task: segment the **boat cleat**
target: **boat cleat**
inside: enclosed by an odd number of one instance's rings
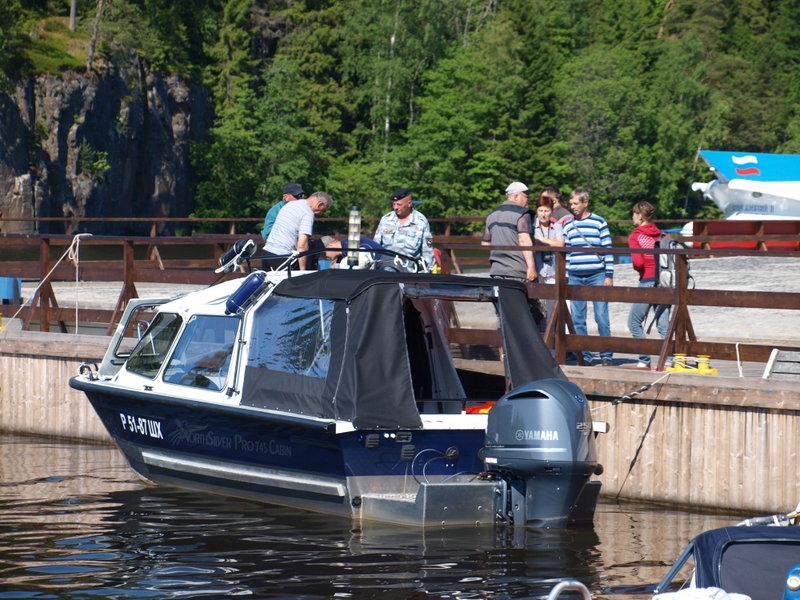
[[[694,365],[689,364],[690,357],[684,354],[675,354],[673,357],[673,365],[664,369],[668,372],[682,372],[693,373],[703,375],[714,375],[718,374],[718,370],[710,367],[710,356],[706,355],[700,355],[694,359]]]

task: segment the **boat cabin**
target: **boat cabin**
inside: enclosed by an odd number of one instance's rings
[[[114,379],[117,385],[179,397],[227,403],[314,418],[349,422],[356,428],[422,428],[421,414],[460,414],[468,407],[499,399],[505,393],[531,381],[564,376],[539,334],[539,304],[529,301],[525,286],[515,281],[473,277],[352,270],[325,270],[303,274],[253,272],[247,279],[234,280],[163,303],[155,310],[153,302],[141,301],[141,309],[132,303],[98,373]],[[131,351],[130,340],[136,323],[144,320],[152,322]],[[257,273],[261,276],[243,302],[230,302]]]

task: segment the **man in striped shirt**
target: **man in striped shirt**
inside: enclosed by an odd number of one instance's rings
[[[589,192],[581,187],[571,192],[568,205],[575,218],[564,224],[565,247],[585,247],[610,248],[612,243],[608,225],[605,219],[589,211]],[[574,285],[613,286],[613,255],[591,250],[582,250],[567,253],[567,284]],[[571,300],[570,309],[576,335],[587,335],[586,314],[586,301]],[[607,301],[593,301],[593,313],[600,336],[611,336]],[[612,365],[612,352],[600,352],[601,365],[606,366]],[[591,365],[595,358],[591,352],[583,351],[583,359]]]

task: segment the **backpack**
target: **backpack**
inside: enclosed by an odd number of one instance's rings
[[[672,254],[660,254],[655,257],[655,285],[658,287],[675,287],[676,279],[676,255]],[[658,248],[665,250],[675,250],[686,249],[685,245],[675,240],[666,234],[663,234],[658,241]],[[687,260],[688,287],[694,288],[694,281],[692,276],[690,263]]]

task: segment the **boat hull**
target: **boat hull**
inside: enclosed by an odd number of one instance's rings
[[[252,409],[171,398],[120,389],[99,383],[73,379],[71,385],[84,391],[108,431],[138,475],[151,482],[199,490],[360,519],[416,525],[468,524],[487,525],[494,523],[494,502],[498,481],[472,481],[482,468],[483,430],[362,430],[337,433],[334,423]]]

